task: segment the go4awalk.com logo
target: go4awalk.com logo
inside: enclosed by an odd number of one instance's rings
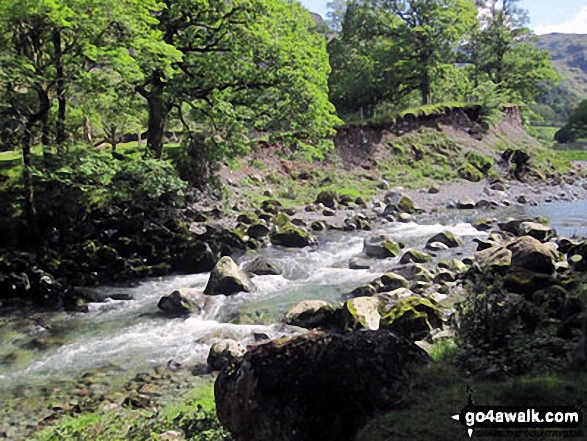
[[[540,430],[563,430],[571,431],[578,428],[583,424],[583,411],[576,406],[528,406],[524,407],[516,406],[476,406],[470,402],[460,413],[452,416],[454,420],[458,421],[466,427],[469,437],[473,437],[474,429],[500,429],[508,432],[513,429]],[[565,436],[573,436],[571,432]],[[500,433],[493,433],[494,437]]]

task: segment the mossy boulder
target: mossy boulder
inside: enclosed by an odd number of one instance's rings
[[[400,260],[400,264],[415,263],[424,263],[432,260],[433,257],[427,253],[415,250],[409,250],[405,252]]]
[[[191,289],[182,288],[162,297],[159,301],[157,306],[167,315],[174,317],[188,315],[194,312],[198,313],[202,310],[206,302],[206,297],[199,291]]]
[[[401,249],[399,244],[390,239],[385,233],[379,232],[366,237],[364,240],[364,246],[363,251],[367,256],[382,259],[392,257],[397,257],[399,254]]]
[[[326,190],[319,193],[316,199],[315,204],[322,204],[326,207],[333,209],[336,207],[336,203],[338,200],[338,194],[334,191],[330,190]]]
[[[309,246],[316,246],[318,243],[315,237],[309,233],[291,224],[286,225],[277,229],[277,231],[270,235],[270,242],[274,245],[292,248],[301,248]]]
[[[492,167],[494,163],[493,159],[485,156],[475,151],[471,150],[465,153],[465,157],[468,161],[469,164],[479,171],[482,175],[486,176]]]
[[[223,256],[218,262],[212,271],[207,285],[203,294],[212,295],[231,295],[240,292],[250,292],[255,288],[253,284],[245,273],[241,271],[234,261],[229,256]]]
[[[219,260],[218,254],[213,251],[207,242],[199,242],[189,246],[178,256],[171,260],[171,266],[173,271],[184,274],[190,274],[207,272],[211,271]]]
[[[345,322],[345,329],[350,330],[362,329],[375,330],[379,330],[380,321],[381,317],[378,310],[379,308],[379,299],[375,297],[357,297],[346,301],[343,307],[343,315]]]
[[[387,205],[384,211],[384,215],[399,213],[406,213],[411,214],[415,213],[416,209],[413,201],[407,196],[399,192],[391,191],[386,194],[384,199]]]
[[[514,220],[499,224],[500,229],[519,237],[524,236],[530,236],[542,242],[546,242],[547,241],[556,235],[556,231],[548,225],[538,221],[541,219],[523,219],[521,220]]]
[[[475,255],[475,260],[479,267],[490,269],[493,272],[501,274],[505,274],[511,266],[512,262],[512,252],[508,249],[502,246],[496,246],[477,252]]]
[[[246,234],[250,237],[257,240],[260,240],[269,235],[270,231],[269,227],[266,224],[262,223],[256,223],[252,225],[246,230]]]
[[[432,329],[442,327],[442,319],[441,313],[437,305],[427,298],[416,296],[412,296],[399,301],[389,312],[383,315],[381,319],[381,327],[403,336],[413,341],[424,339]]]
[[[458,169],[457,173],[459,177],[468,181],[473,182],[480,182],[484,177],[483,173],[479,171],[479,170],[469,163],[465,163]]]
[[[455,248],[461,245],[460,239],[455,236],[452,232],[448,231],[444,231],[435,235],[428,240],[426,244],[426,248],[431,249],[436,249],[433,245],[435,243],[440,243],[444,245],[449,248]]]
[[[543,274],[526,270],[519,269],[506,274],[503,280],[505,288],[510,292],[524,295],[528,298],[531,298],[533,293],[539,290],[555,285],[559,283],[556,278],[548,274]]]

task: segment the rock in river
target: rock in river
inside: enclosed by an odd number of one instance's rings
[[[220,259],[212,271],[207,285],[204,291],[205,294],[212,295],[222,294],[225,295],[231,295],[240,292],[251,292],[255,287],[248,277],[236,264],[230,257],[226,256]]]

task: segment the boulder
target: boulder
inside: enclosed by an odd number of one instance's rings
[[[431,249],[431,245],[436,242],[441,243],[449,248],[455,248],[461,245],[461,241],[457,238],[455,236],[452,232],[448,231],[444,231],[437,234],[428,240],[426,244],[426,248]]]
[[[458,209],[472,209],[476,208],[476,205],[474,201],[469,197],[465,197],[457,201],[456,205]]]
[[[400,252],[400,246],[389,238],[385,233],[379,232],[366,237],[364,240],[364,245],[363,252],[368,256],[382,259],[392,257],[397,257]]]
[[[413,341],[424,339],[429,333],[433,329],[442,327],[442,318],[440,310],[431,300],[418,296],[412,296],[401,300],[387,313],[381,317],[381,327],[392,331]]]
[[[529,236],[523,236],[511,242],[505,247],[512,252],[512,267],[526,269],[537,273],[552,274],[555,269],[555,265],[556,253],[536,239]]]
[[[212,271],[207,285],[203,294],[214,295],[231,295],[240,292],[251,292],[255,287],[248,277],[236,264],[230,257],[226,256],[220,259]]]
[[[168,295],[162,297],[159,301],[157,306],[166,314],[175,317],[189,314],[193,312],[200,313],[207,301],[205,295],[200,291],[185,288],[181,288]]]
[[[246,234],[250,237],[259,240],[267,236],[270,232],[270,230],[265,224],[261,223],[257,223],[252,225],[247,229]]]
[[[386,209],[385,207],[384,215],[390,214],[401,213],[407,213],[412,214],[416,211],[414,203],[409,197],[401,193],[394,191],[390,191],[385,195],[384,199],[387,204]]]
[[[401,276],[410,281],[418,281],[429,282],[433,279],[433,275],[430,271],[420,264],[411,263],[391,269],[395,274]]]
[[[325,301],[319,300],[305,300],[296,305],[286,313],[284,320],[285,323],[289,325],[302,327],[308,329],[322,328],[331,326],[333,323],[334,309],[330,304]]]
[[[512,261],[512,251],[502,246],[497,246],[485,249],[476,253],[475,260],[478,265],[483,268],[487,268],[494,272],[501,274],[505,274],[510,268]]]
[[[379,299],[375,297],[357,297],[346,301],[343,307],[343,315],[345,319],[345,329],[353,330],[358,329],[378,330],[381,316],[378,311],[379,305]]]
[[[247,263],[243,266],[243,270],[248,274],[261,275],[280,275],[283,271],[280,265],[265,258],[260,256],[252,261]]]
[[[278,229],[275,233],[271,234],[270,239],[271,243],[274,245],[292,248],[300,248],[317,245],[317,241],[315,237],[309,233],[291,224],[288,224]]]
[[[207,361],[208,364],[213,371],[217,371],[223,369],[225,366],[233,364],[242,356],[246,353],[245,347],[240,343],[231,339],[226,339],[214,344],[210,349]]]
[[[377,289],[377,292],[388,292],[396,290],[402,288],[409,288],[409,283],[407,279],[401,275],[394,273],[388,273],[375,280],[372,285]]]
[[[333,209],[336,207],[336,203],[338,199],[338,194],[334,191],[326,190],[319,193],[316,199],[315,204],[322,204],[326,207]]]
[[[388,331],[363,331],[343,335],[316,333],[309,333],[286,341],[280,340],[260,345],[245,354],[232,369],[222,370],[215,383],[215,397],[218,417],[222,425],[231,432],[233,441],[306,441],[310,440],[331,441],[352,441],[359,427],[377,410],[390,410],[409,397],[414,369],[428,362],[428,356],[417,346]]]
[[[458,169],[457,173],[459,177],[468,181],[473,182],[479,182],[485,177],[482,173],[472,165],[470,163],[466,163]]]
[[[503,279],[504,286],[507,291],[517,294],[522,294],[531,299],[533,293],[542,289],[558,284],[557,280],[552,275],[539,273],[521,269],[523,270],[516,270],[509,273]]]
[[[406,251],[400,260],[399,264],[416,263],[424,263],[431,260],[433,258],[430,254],[414,250]]]
[[[542,242],[546,242],[547,241],[556,235],[555,229],[549,226],[532,219],[523,219],[521,220],[515,220],[499,224],[501,230],[512,234],[519,237],[524,236],[530,236]]]

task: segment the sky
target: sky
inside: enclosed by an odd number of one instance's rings
[[[566,33],[576,33],[587,34],[587,0],[520,0],[519,5],[528,11],[530,20],[530,26],[537,35],[546,34],[555,32]],[[300,0],[309,10],[316,12],[325,17],[327,12],[326,4],[329,0]]]

